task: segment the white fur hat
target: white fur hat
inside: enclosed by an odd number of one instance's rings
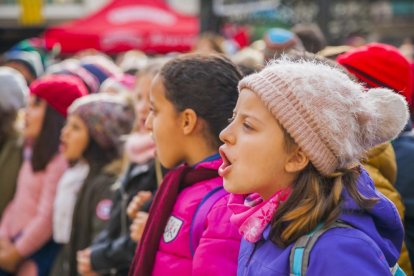
[[[24,107],[27,101],[27,97],[29,93],[29,90],[25,80],[21,74],[16,70],[12,68],[3,65],[0,69],[0,108],[5,111],[17,110]]]

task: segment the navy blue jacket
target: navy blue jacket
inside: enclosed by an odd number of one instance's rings
[[[405,215],[404,220],[406,235],[406,244],[409,252],[411,263],[414,264],[414,134],[411,121],[409,121],[401,134],[392,142],[395,152],[397,164],[397,174],[396,187],[402,197],[405,207]]]

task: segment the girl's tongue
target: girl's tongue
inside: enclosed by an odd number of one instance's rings
[[[218,171],[218,172],[221,177],[225,177],[229,172],[231,168],[232,164],[227,157],[223,149],[220,146],[219,152],[223,161],[223,162]]]

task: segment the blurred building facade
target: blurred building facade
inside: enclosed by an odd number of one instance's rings
[[[108,0],[0,0],[0,52],[5,51],[15,43],[20,40],[40,34],[48,25],[64,22],[85,16],[103,6]]]
[[[300,22],[318,22],[332,44],[341,44],[347,37],[358,36],[362,36],[368,40],[373,41],[378,41],[380,40],[384,42],[398,44],[406,37],[410,37],[414,38],[414,0],[319,0],[315,1],[297,0],[284,0],[283,3],[293,9],[295,23]]]
[[[165,0],[175,9],[187,14],[203,14],[206,6],[211,5],[210,12],[221,11],[220,22],[231,21],[238,23],[252,25],[259,30],[256,34],[256,39],[260,37],[260,28],[265,29],[271,27],[279,26],[288,28],[297,23],[317,22],[326,35],[330,44],[340,44],[350,37],[362,36],[368,40],[374,40],[397,44],[407,37],[414,39],[414,0]],[[0,51],[4,51],[10,44],[20,39],[41,33],[47,26],[83,17],[97,10],[110,0],[0,0]],[[271,7],[262,11],[246,12],[248,6],[257,7],[263,3],[264,8],[273,2],[277,8]],[[210,20],[215,16],[201,17],[203,23],[203,18]]]
[[[327,37],[330,44],[340,44],[350,37],[363,37],[369,41],[381,41],[396,44],[400,43],[404,38],[409,37],[414,38],[414,0],[301,0],[279,0],[277,9],[269,10],[264,10],[252,13],[244,13],[242,9],[238,10],[228,10],[232,13],[229,19],[236,22],[245,23],[256,26],[263,31],[270,27],[284,27],[288,28],[298,23],[318,23],[324,33]],[[229,8],[236,0],[222,0],[224,7],[228,3]],[[260,31],[255,38],[261,37]],[[245,2],[249,0],[242,0]],[[249,2],[256,2],[252,0]]]
[[[32,26],[46,24],[51,24],[64,21],[65,20],[70,20],[84,16],[98,9],[109,0],[33,0],[0,0],[0,26],[5,27],[15,27],[24,25],[28,26]],[[22,16],[24,12],[23,10],[28,8],[29,9],[36,5],[36,1],[41,4],[41,11],[42,23],[38,24],[23,23],[24,19]],[[31,12],[37,13],[36,9]]]

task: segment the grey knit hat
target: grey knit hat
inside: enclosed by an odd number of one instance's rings
[[[0,69],[0,109],[4,111],[10,111],[17,110],[24,107],[26,105],[27,99],[29,92],[26,82],[22,75],[16,70],[10,67],[2,66]]]
[[[77,115],[85,122],[90,134],[99,145],[104,149],[114,147],[120,152],[122,152],[123,144],[122,136],[130,133],[132,129],[135,118],[134,108],[132,102],[127,98],[121,95],[113,95],[103,93],[99,94],[93,94],[78,99],[70,106],[68,111],[69,115]]]

